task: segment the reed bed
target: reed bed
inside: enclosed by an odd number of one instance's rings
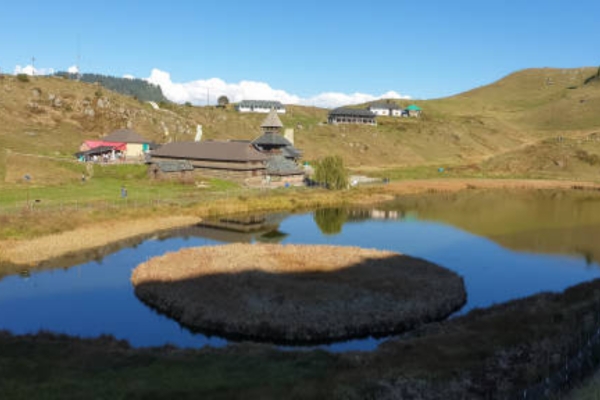
[[[466,303],[466,294],[462,278],[450,271],[427,261],[391,252],[351,247],[258,244],[234,244],[228,245],[187,249],[152,259],[134,269],[131,279],[137,296],[144,302],[193,329],[229,337],[279,343],[316,343],[370,335],[383,335],[410,330],[424,323],[445,318]]]

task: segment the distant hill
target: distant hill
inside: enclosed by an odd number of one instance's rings
[[[328,109],[288,105],[286,114],[280,116],[284,126],[295,130],[295,143],[303,152],[303,159],[309,161],[331,154],[338,154],[355,170],[380,176],[439,176],[438,167],[445,167],[445,175],[460,174],[582,179],[600,180],[600,81],[589,78],[597,74],[597,67],[570,69],[529,69],[516,72],[488,85],[446,98],[430,100],[392,100],[403,107],[415,103],[424,110],[421,118],[378,118],[378,126],[344,125],[326,125]],[[125,96],[111,90],[100,90],[96,84],[57,77],[30,76],[26,81],[11,75],[0,75],[0,184],[18,182],[26,171],[34,171],[30,160],[17,155],[25,153],[71,158],[83,139],[103,137],[115,129],[128,127],[157,142],[194,140],[197,124],[203,125],[204,139],[253,139],[260,135],[260,126],[265,114],[239,113],[231,106],[225,108],[188,106],[165,102],[157,110],[144,102],[146,98],[137,94]],[[38,174],[48,173],[47,182],[61,181],[63,175],[44,164],[38,167]],[[101,75],[88,74],[86,80],[101,82]],[[132,85],[135,80],[112,78],[116,81]],[[147,88],[161,89],[139,80]],[[409,171],[394,175],[393,170]]]
[[[97,74],[88,73],[80,74],[73,74],[66,72],[59,72],[55,75],[73,80],[77,80],[88,83],[98,83],[104,87],[119,93],[137,98],[141,101],[168,102],[168,100],[164,95],[160,86],[152,84],[144,80],[136,78],[122,78]]]

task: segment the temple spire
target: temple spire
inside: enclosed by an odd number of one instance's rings
[[[273,107],[261,125],[261,129],[263,130],[263,133],[279,133],[283,127],[283,125],[279,117],[276,109]]]

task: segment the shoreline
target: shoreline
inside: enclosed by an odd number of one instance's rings
[[[106,220],[98,222],[95,218],[83,219],[81,225],[71,230],[23,239],[0,239],[0,265],[9,264],[14,267],[32,267],[79,252],[107,246],[128,239],[165,230],[192,225],[199,222],[205,217],[241,213],[288,211],[308,210],[323,207],[348,206],[356,205],[361,206],[389,201],[400,195],[416,195],[425,193],[444,192],[452,193],[469,189],[492,190],[510,189],[525,190],[587,190],[600,191],[600,184],[593,182],[550,180],[502,179],[458,179],[412,180],[393,182],[384,185],[364,186],[344,191],[336,192],[317,189],[304,189],[299,197],[297,191],[270,193],[249,192],[247,196],[240,196],[223,201],[215,200],[209,203],[183,208],[172,207],[139,209],[138,215],[128,216],[121,221],[108,220],[115,215],[106,215]],[[35,215],[29,223],[35,224],[39,219],[55,217],[51,214]]]
[[[14,266],[34,267],[54,259],[61,258],[79,252],[90,251],[109,246],[118,242],[128,240],[151,233],[157,233],[161,231],[184,227],[201,222],[200,218],[188,216],[173,216],[153,219],[97,223],[92,226],[88,226],[68,231],[27,240],[9,240],[0,242],[0,260]]]

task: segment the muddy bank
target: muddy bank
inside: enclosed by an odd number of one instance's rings
[[[253,245],[233,244],[229,245],[187,249],[152,259],[136,268],[132,276],[135,293],[141,300],[192,329],[224,336],[280,343],[307,343],[324,342],[370,335],[384,335],[407,331],[425,323],[442,319],[461,307],[467,299],[462,278],[453,272],[426,261],[396,253],[351,247],[259,244]]]

